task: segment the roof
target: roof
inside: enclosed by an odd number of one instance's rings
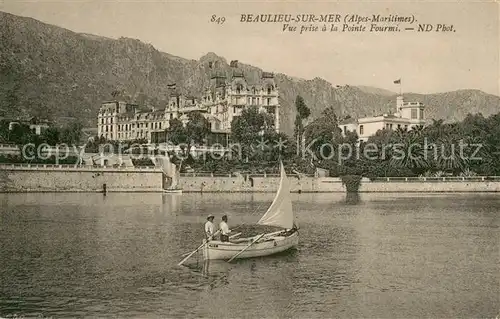
[[[274,78],[274,74],[271,72],[262,72],[262,73],[261,77],[264,78]]]
[[[380,115],[376,115],[375,117],[379,117],[390,118],[400,118],[392,114],[378,114]]]
[[[90,128],[84,128],[83,127],[82,132],[87,133],[96,133],[98,132],[98,128],[94,127]]]
[[[339,126],[340,125],[357,124],[357,119],[353,118],[349,118],[345,119],[339,122]]]

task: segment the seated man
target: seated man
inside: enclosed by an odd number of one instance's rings
[[[229,234],[231,231],[228,226],[227,223],[227,219],[228,221],[227,215],[223,215],[225,216],[222,216],[222,220],[220,224],[219,223],[219,228],[221,232],[220,239],[223,242],[229,242]]]
[[[212,240],[215,233],[214,232],[214,227],[213,223],[214,217],[213,215],[209,215],[207,218],[207,222],[205,224],[205,233],[206,239],[207,241]]]

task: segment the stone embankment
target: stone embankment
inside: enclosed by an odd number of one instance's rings
[[[0,165],[0,192],[112,192],[161,192],[163,183],[163,174],[161,169],[153,168],[140,168],[136,167],[130,168],[86,167],[76,167],[72,165],[32,165],[25,164],[21,165]]]
[[[114,168],[110,167],[77,167],[70,165],[0,165],[0,192],[150,192],[162,192],[165,184],[165,178],[161,168],[137,167]],[[362,180],[359,192],[386,192],[390,193],[407,192],[437,193],[444,192],[500,192],[500,177],[486,177],[464,178],[457,177],[429,178],[424,179],[404,178],[382,178],[372,181],[366,179]],[[180,178],[178,186],[185,192],[275,192],[279,185],[279,177],[274,175],[243,175],[183,174]],[[289,177],[291,191],[299,193],[304,192],[346,192],[345,188],[340,178],[305,176],[300,177],[293,175]]]
[[[363,179],[360,187],[359,192],[468,192],[500,192],[500,177],[486,178],[482,177],[470,178],[453,177],[437,178],[427,178],[423,179],[415,178],[406,178],[382,178],[372,181],[368,179]],[[230,176],[229,174],[224,176],[218,176],[210,175],[202,176],[194,174],[184,174],[180,179],[180,186],[184,192],[276,192],[279,185],[279,176],[260,175]],[[304,176],[303,177],[289,176],[291,192],[347,192],[340,178]]]

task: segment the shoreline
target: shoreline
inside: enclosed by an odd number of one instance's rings
[[[162,190],[111,190],[104,193],[103,191],[95,190],[0,190],[0,194],[51,194],[64,193],[68,194],[72,193],[103,194],[103,195],[110,194],[130,193],[143,194],[151,194],[174,195],[179,196],[183,194],[253,194],[251,193],[260,194],[273,194],[276,192],[270,191],[202,191],[204,192],[196,191],[189,191],[183,190],[182,193],[169,193]],[[416,191],[361,191],[348,193],[344,191],[301,191],[303,192],[292,191],[291,194],[351,194],[374,194],[378,193],[383,194],[389,194],[393,193],[404,194],[475,194],[473,193],[482,194],[498,194],[500,191],[465,190],[455,191],[450,190],[428,191]]]
[[[0,165],[0,193],[164,193],[163,190],[168,187],[168,181],[161,169],[157,168],[124,168],[57,166],[28,166]],[[470,178],[454,177],[446,177],[421,179],[408,177],[381,178],[374,180],[363,178],[357,193],[500,193],[500,177],[483,177],[479,176]],[[279,178],[275,176],[251,175],[199,176],[193,175],[187,176],[180,176],[177,186],[185,193],[275,193],[279,185]],[[291,193],[347,193],[346,189],[339,177],[289,176]]]

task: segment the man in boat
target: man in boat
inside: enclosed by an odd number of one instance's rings
[[[210,215],[207,217],[207,221],[205,224],[205,233],[207,241],[212,239],[212,236],[213,238],[215,232],[214,227],[213,221],[214,219],[214,215]]]
[[[219,228],[221,232],[220,239],[223,242],[229,242],[229,234],[231,231],[228,226],[227,222],[228,220],[227,215],[223,215],[225,216],[222,216],[222,220],[219,225]]]

